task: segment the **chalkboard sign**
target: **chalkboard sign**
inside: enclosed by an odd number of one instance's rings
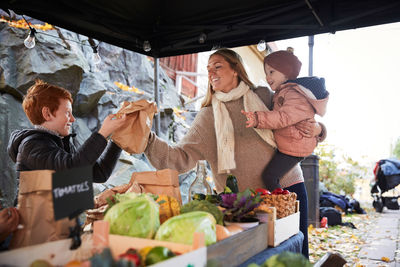
[[[92,166],[85,167],[75,168],[56,172],[52,174],[52,190],[55,221],[66,217],[72,218],[75,217],[85,210],[90,209],[94,207],[93,196],[93,189]]]

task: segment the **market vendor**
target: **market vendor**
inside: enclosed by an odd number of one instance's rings
[[[253,128],[246,128],[246,118],[241,114],[241,110],[256,110],[262,105],[271,108],[272,92],[267,88],[255,88],[249,79],[240,56],[231,49],[219,49],[210,56],[207,67],[208,71],[208,90],[201,108],[187,133],[176,146],[171,146],[151,132],[145,153],[152,165],[158,169],[170,168],[182,173],[186,172],[194,168],[198,160],[207,160],[210,165],[218,192],[223,191],[228,172],[237,177],[240,191],[250,188],[255,189],[264,187],[261,176],[264,168],[268,164],[275,152],[270,140],[272,133]],[[301,167],[297,164],[280,180],[282,187],[298,194],[300,202],[301,220],[300,227],[305,237],[303,251],[308,258],[307,221],[307,195]],[[303,121],[296,125],[303,135],[309,137],[320,135],[322,130],[320,126],[312,120],[311,122]]]

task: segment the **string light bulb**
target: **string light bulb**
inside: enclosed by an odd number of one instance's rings
[[[201,33],[199,37],[198,41],[200,44],[204,44],[207,38],[207,35],[205,33]]]
[[[94,64],[99,64],[101,62],[101,58],[99,54],[97,48],[99,47],[97,46],[91,48],[93,48],[93,54],[92,59]]]
[[[265,50],[266,50],[266,44],[265,40],[260,40],[258,44],[257,45],[257,50],[261,52]]]
[[[146,41],[143,42],[143,49],[146,53],[147,52],[151,51],[151,47],[150,42],[146,40]]]
[[[28,36],[24,41],[24,45],[29,49],[34,48],[35,46],[35,36],[36,30],[34,28],[28,27],[30,28],[30,32]]]
[[[88,41],[93,50],[93,52],[92,59],[94,64],[99,64],[101,62],[101,58],[98,52],[98,46],[99,44],[96,45],[94,40],[91,38],[89,38]]]

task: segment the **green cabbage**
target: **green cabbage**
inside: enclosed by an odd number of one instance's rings
[[[266,260],[262,266],[265,267],[288,267],[297,266],[308,267],[312,267],[312,264],[301,254],[288,251],[284,251],[284,252],[272,256]]]
[[[112,234],[125,235],[134,237],[149,238],[153,238],[160,225],[159,216],[159,205],[149,196],[145,194],[134,196],[133,194],[131,200],[128,196],[122,201],[116,204],[109,209],[105,215],[104,220],[110,222],[110,233]]]
[[[194,211],[204,211],[208,212],[212,214],[216,220],[216,223],[223,225],[223,216],[224,216],[221,210],[215,205],[206,200],[192,200],[181,207],[180,212],[181,214]]]
[[[206,246],[216,242],[216,221],[213,215],[207,212],[201,211],[193,211],[187,213],[181,214],[177,216],[172,217],[163,223],[158,230],[155,237],[156,240],[167,241],[192,245],[193,241],[193,234],[196,232],[201,232],[205,234],[205,240]]]

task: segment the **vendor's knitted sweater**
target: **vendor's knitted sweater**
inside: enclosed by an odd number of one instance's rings
[[[163,169],[168,168],[177,170],[180,173],[184,173],[194,168],[198,160],[207,160],[211,167],[218,193],[222,191],[226,182],[227,174],[218,174],[217,153],[217,148],[214,124],[214,116],[212,106],[208,106],[201,109],[196,116],[190,128],[187,133],[176,146],[171,146],[159,138],[152,131],[145,153],[151,164],[158,169]],[[261,138],[252,128],[246,128],[246,117],[240,112],[243,108],[243,97],[236,100],[224,102],[232,120],[234,131],[235,145],[234,149],[235,153],[236,168],[230,172],[237,177],[240,192],[241,191],[248,188],[263,188],[264,186],[261,176],[263,170],[275,153],[274,149],[265,142]],[[280,181],[281,187],[287,187],[300,182],[304,181],[301,170],[298,164],[293,169],[284,176]],[[259,88],[255,91],[269,108],[271,105],[271,94],[269,89],[265,88]]]

